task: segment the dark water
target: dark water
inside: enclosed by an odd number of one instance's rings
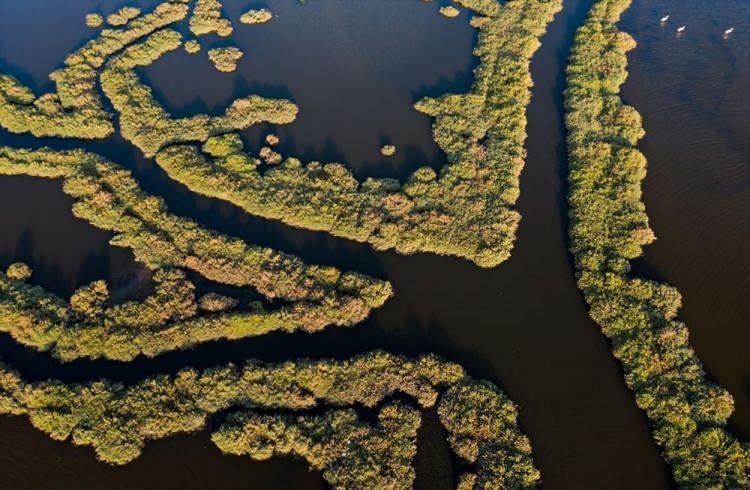
[[[196,197],[168,179],[121,140],[85,145],[133,169],[144,188],[164,196],[173,211],[234,235],[296,253],[304,259],[367,272],[391,280],[397,295],[367,322],[352,329],[331,329],[318,335],[276,335],[236,342],[221,342],[130,364],[79,362],[64,366],[0,337],[0,355],[30,379],[84,380],[103,376],[133,382],[147,375],[256,357],[271,360],[311,356],[345,357],[376,347],[411,355],[433,351],[500,385],[520,407],[522,428],[531,438],[545,488],[667,488],[672,482],[603,336],[586,315],[583,301],[575,286],[566,246],[565,165],[562,124],[563,67],[572,36],[590,5],[588,0],[569,1],[552,25],[532,65],[535,88],[529,115],[529,155],[522,179],[519,206],[523,219],[512,258],[495,270],[481,270],[462,260],[424,255],[406,257],[248,217],[230,205]],[[748,98],[742,90],[749,75],[747,26],[725,41],[709,37],[727,19],[749,18],[742,2],[648,2],[637,2],[623,23],[642,45],[631,57],[632,77],[624,95],[644,113],[649,136],[642,147],[651,161],[645,199],[660,241],[650,248],[644,270],[673,282],[686,294],[683,315],[710,373],[732,390],[738,403],[739,431],[750,428],[742,408],[748,404],[747,336],[741,300],[747,290],[747,190]],[[235,25],[235,42],[247,53],[236,75],[213,73],[203,57],[174,52],[142,72],[160,99],[177,115],[198,109],[218,112],[231,98],[251,91],[291,97],[302,107],[299,120],[279,131],[284,151],[309,157],[347,161],[359,175],[404,175],[417,165],[441,163],[429,133],[429,121],[410,109],[415,97],[468,88],[474,36],[464,17],[449,21],[436,14],[437,5],[408,0],[374,2],[314,0],[302,7],[289,0],[268,2],[281,16],[265,26]],[[140,460],[117,470],[95,461],[91,450],[49,440],[21,418],[0,420],[0,486],[10,488],[219,488],[317,488],[323,480],[300,464],[278,459],[260,463],[221,455],[208,440],[208,431],[149,444]],[[37,281],[64,294],[95,277],[126,277],[135,267],[128,253],[105,245],[106,235],[73,218],[58,183],[5,177],[0,180],[0,266],[21,258],[34,264]],[[44,76],[91,33],[81,26],[84,13],[100,8],[107,13],[122,2],[0,1],[0,67],[36,89],[49,87]],[[427,412],[416,465],[419,488],[447,488],[461,470],[451,464],[434,415]],[[665,7],[690,17],[690,30],[675,40],[653,20]],[[398,168],[378,160],[381,137],[405,149],[393,160]],[[26,147],[38,142],[0,132],[0,143]],[[229,15],[235,20],[246,2],[227,2]],[[47,140],[46,144],[71,147],[71,143]],[[256,146],[260,132],[245,135]]]

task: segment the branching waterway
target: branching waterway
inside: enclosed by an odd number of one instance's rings
[[[346,358],[374,348],[412,356],[429,351],[464,366],[471,376],[492,380],[519,406],[521,430],[529,436],[544,488],[667,488],[674,484],[651,436],[648,420],[636,406],[606,339],[589,317],[574,278],[567,236],[567,172],[562,97],[566,59],[575,32],[591,5],[590,0],[568,0],[551,25],[532,61],[533,97],[528,112],[528,152],[518,204],[522,219],[511,258],[495,269],[481,269],[465,260],[423,254],[406,256],[249,216],[237,207],[190,193],[118,136],[101,143],[88,144],[12,135],[0,129],[0,144],[18,147],[86,147],[130,169],[145,191],[164,197],[171,211],[226,234],[297,255],[306,261],[366,273],[391,282],[396,295],[362,324],[310,334],[273,334],[258,338],[205,344],[195,349],[127,363],[76,361],[64,365],[0,336],[0,357],[30,380],[83,381],[105,377],[131,384],[151,375],[242,361],[250,357],[273,361],[311,357]],[[302,7],[289,0],[267,2],[281,16],[266,26],[237,28],[239,45],[247,54],[235,76],[209,71],[208,60],[174,52],[140,74],[171,112],[217,112],[239,94],[291,97],[301,108],[301,118],[279,131],[281,153],[347,162],[359,176],[404,176],[419,166],[445,163],[430,137],[430,119],[413,111],[411,103],[421,97],[468,90],[476,60],[469,51],[476,39],[464,13],[457,19],[445,19],[436,12],[446,2],[423,3],[412,0],[367,3],[312,0]],[[694,346],[710,373],[732,392],[737,402],[736,432],[748,434],[748,375],[746,330],[747,256],[747,173],[739,163],[746,157],[748,96],[739,91],[750,70],[744,57],[703,59],[696,71],[724,73],[730,83],[702,84],[687,74],[669,75],[667,55],[692,64],[705,38],[689,33],[667,52],[662,47],[676,40],[657,28],[664,2],[634,4],[622,25],[644,46],[631,54],[631,77],[622,95],[643,114],[647,137],[642,146],[650,162],[645,201],[660,241],[648,248],[643,274],[667,278],[685,293],[683,316],[690,329]],[[133,487],[246,488],[322,488],[322,477],[287,458],[258,462],[222,455],[209,441],[209,431],[149,443],[140,459],[119,469],[96,462],[90,449],[53,441],[19,418],[0,418],[0,486],[7,488],[128,488]],[[20,177],[0,178],[0,268],[20,260],[33,266],[35,282],[65,296],[83,284],[102,277],[125,289],[138,286],[139,269],[128,250],[107,245],[108,235],[73,217],[60,182]],[[0,2],[0,71],[14,75],[39,93],[50,88],[46,75],[91,35],[82,22],[86,12],[112,12],[122,1],[81,1],[65,7],[56,1]],[[427,412],[418,440],[417,488],[451,488],[459,473],[434,412]],[[731,18],[742,18],[742,8],[729,8],[694,29],[717,29]],[[717,149],[707,142],[720,137],[725,151],[719,160],[725,170],[706,183]],[[675,8],[676,15],[705,15],[713,1]],[[710,105],[729,84],[736,99],[717,109]],[[378,151],[386,141],[406,150],[385,161]],[[257,145],[263,132],[251,129],[243,134],[251,146]],[[726,53],[728,40],[710,39],[716,54]],[[240,6],[228,1],[227,14],[238,18]],[[705,138],[681,145],[685,132]],[[708,229],[721,239],[689,232]],[[134,2],[146,10],[157,1]],[[747,43],[747,33],[738,32],[737,41]],[[320,29],[333,18],[336,29]],[[685,121],[676,135],[674,120]]]

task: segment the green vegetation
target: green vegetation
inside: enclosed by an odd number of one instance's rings
[[[380,150],[380,153],[384,156],[391,156],[395,155],[396,151],[396,147],[393,145],[383,145]]]
[[[700,362],[688,341],[688,329],[676,317],[681,301],[680,293],[670,285],[629,276],[630,260],[642,255],[642,247],[654,239],[641,197],[641,183],[646,174],[646,158],[635,146],[644,133],[638,111],[623,103],[619,95],[620,87],[627,77],[627,52],[635,46],[634,40],[615,26],[621,14],[630,5],[630,0],[597,0],[587,20],[577,33],[567,71],[568,85],[565,96],[567,115],[570,191],[569,195],[571,250],[575,258],[578,283],[590,307],[590,314],[613,344],[614,355],[622,362],[627,384],[634,392],[638,406],[645,411],[653,426],[653,436],[671,467],[677,484],[686,488],[750,488],[750,448],[733,437],[725,427],[733,408],[733,399],[725,389],[708,380]]]
[[[40,350],[51,350],[57,357],[66,360],[82,357],[103,357],[127,361],[140,353],[150,356],[210,340],[260,335],[273,330],[314,332],[331,325],[351,326],[364,320],[372,308],[380,307],[391,294],[390,284],[355,273],[342,273],[334,268],[307,265],[296,257],[206,230],[190,220],[169,214],[163,201],[140,190],[130,173],[96,155],[78,150],[61,152],[45,149],[30,151],[0,147],[0,174],[64,179],[64,191],[76,199],[74,214],[99,228],[115,233],[111,244],[131,248],[137,260],[155,272],[156,293],[144,301],[108,306],[109,295],[105,283],[98,282],[80,289],[68,303],[24,282],[29,277],[22,266],[14,267],[0,278],[0,330],[8,331],[16,340]],[[251,287],[270,300],[290,302],[280,308],[267,311],[258,305],[251,305],[250,310],[215,313],[212,306],[200,316],[192,285],[180,270],[191,270],[212,281],[238,287]]]
[[[399,403],[385,405],[378,413],[378,426],[373,427],[359,421],[355,410],[333,410],[319,416],[261,415],[251,412],[232,414],[228,422],[212,434],[212,440],[223,452],[238,455],[247,455],[256,460],[264,460],[276,455],[294,455],[304,458],[314,470],[322,471],[324,479],[335,489],[368,488],[411,489],[415,476],[411,463],[416,453],[416,435],[421,422],[419,411]]]
[[[141,14],[141,9],[134,7],[128,7],[126,6],[115,12],[107,17],[107,23],[112,26],[122,26],[126,24]]]
[[[92,28],[96,28],[101,27],[104,21],[103,17],[100,15],[95,13],[91,13],[86,15],[85,20],[86,26]]]
[[[221,11],[222,5],[219,0],[195,0],[195,6],[189,22],[190,31],[197,36],[201,36],[213,33],[223,37],[227,37],[231,35],[234,30],[230,21],[222,17]]]
[[[201,51],[201,46],[198,41],[193,39],[194,40],[189,40],[185,42],[184,47],[185,51],[190,54],[195,54]]]
[[[460,15],[460,10],[453,6],[442,6],[439,10],[440,14],[448,18],[454,18]]]
[[[143,84],[135,71],[136,67],[149,65],[165,53],[180,48],[182,36],[174,30],[164,29],[150,36],[140,43],[132,45],[108,62],[101,76],[102,89],[119,115],[120,130],[124,138],[130,141],[150,158],[162,147],[180,142],[197,141],[206,141],[210,136],[248,127],[261,122],[284,124],[292,121],[296,117],[297,107],[292,103],[282,100],[266,99],[255,95],[234,101],[222,116],[212,117],[201,114],[174,120],[153,97],[151,89]]]
[[[208,50],[208,56],[218,71],[225,72],[232,72],[236,70],[238,61],[242,58],[243,52],[239,49],[235,47],[221,47]]]
[[[402,186],[395,179],[368,179],[360,184],[342,164],[312,162],[304,166],[298,159],[290,158],[262,175],[255,168],[255,159],[244,153],[238,135],[221,135],[214,144],[223,147],[220,153],[185,145],[166,146],[157,156],[157,162],[173,178],[197,193],[227,200],[253,214],[301,228],[325,231],[337,236],[371,244],[378,250],[394,249],[401,253],[430,252],[465,257],[484,267],[496,266],[509,257],[519,218],[514,206],[519,194],[519,176],[525,157],[525,110],[530,98],[529,62],[549,21],[562,6],[559,0],[513,0],[504,5],[480,0],[460,0],[460,4],[476,13],[471,23],[479,30],[479,42],[475,51],[481,61],[471,93],[421,100],[414,107],[436,119],[433,128],[434,139],[446,153],[449,163],[438,175],[427,166],[414,172]]]
[[[247,24],[260,24],[268,22],[273,19],[273,14],[270,10],[266,8],[256,9],[250,10],[244,13],[240,18],[240,22]]]
[[[114,464],[125,464],[138,457],[147,441],[203,429],[209,416],[238,406],[251,411],[230,416],[211,437],[222,451],[263,459],[276,454],[296,454],[307,459],[313,468],[323,469],[325,478],[336,487],[379,487],[387,482],[395,488],[410,487],[415,473],[407,467],[415,452],[415,432],[420,422],[418,412],[402,404],[380,404],[396,393],[406,395],[424,409],[438,404],[438,411],[457,455],[477,469],[463,478],[476,481],[484,488],[510,488],[534,486],[539,473],[534,469],[527,438],[519,433],[514,405],[492,384],[467,378],[461,367],[428,354],[413,360],[376,350],[344,361],[322,360],[303,360],[273,365],[250,361],[240,368],[231,365],[204,370],[185,369],[172,376],[158,376],[129,387],[104,381],[67,385],[57,381],[27,383],[15,372],[0,364],[0,413],[28,416],[34,426],[57,440],[71,439],[77,445],[92,446],[101,460]],[[320,415],[261,415],[254,410],[308,410],[318,407],[359,407],[380,407],[378,425],[373,428],[358,421],[354,411],[335,409]]]
[[[104,109],[96,87],[97,70],[102,67],[106,60],[129,44],[138,40],[186,17],[188,8],[182,0],[162,3],[151,13],[131,21],[124,29],[104,29],[100,35],[66,58],[64,67],[49,76],[56,83],[57,92],[45,94],[37,98],[32,91],[12,77],[0,74],[0,126],[14,133],[30,133],[38,137],[55,137],[89,139],[106,138],[114,132],[110,114]]]

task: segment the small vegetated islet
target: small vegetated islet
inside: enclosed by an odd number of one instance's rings
[[[634,40],[615,26],[621,14],[630,4],[630,0],[597,0],[576,35],[567,71],[568,86],[565,95],[569,159],[570,248],[575,258],[578,284],[590,308],[590,314],[612,343],[614,354],[622,364],[628,386],[633,390],[638,406],[645,411],[653,427],[653,436],[671,467],[677,484],[685,488],[750,488],[750,449],[727,431],[727,421],[733,410],[733,399],[725,389],[708,380],[700,362],[688,341],[688,329],[676,317],[681,301],[679,291],[666,284],[630,276],[630,260],[642,255],[642,247],[654,239],[641,197],[641,183],[646,174],[646,159],[636,146],[643,133],[640,115],[633,108],[624,104],[619,95],[620,87],[627,77],[627,52],[635,46]]]

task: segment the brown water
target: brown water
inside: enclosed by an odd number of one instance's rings
[[[494,270],[482,270],[462,260],[425,255],[406,257],[249,217],[230,205],[197,197],[172,182],[122,140],[85,145],[133,169],[143,187],[166,198],[171,210],[231,234],[296,253],[307,260],[370,273],[391,280],[397,295],[362,325],[310,335],[275,335],[241,341],[212,343],[193,350],[130,363],[78,362],[63,366],[44,356],[16,346],[7,336],[0,336],[0,355],[30,379],[84,380],[104,376],[131,382],[152,374],[192,366],[201,367],[253,357],[276,360],[308,356],[346,357],[376,347],[411,355],[433,351],[500,385],[520,407],[522,429],[530,436],[545,488],[667,488],[671,480],[603,336],[589,319],[575,285],[566,245],[565,156],[561,98],[564,63],[572,36],[591,3],[587,0],[569,1],[551,26],[532,65],[535,88],[529,115],[528,161],[522,177],[519,207],[523,217],[512,259]],[[292,97],[303,110],[297,122],[280,130],[283,151],[348,162],[359,175],[404,175],[419,164],[441,164],[429,135],[429,121],[411,110],[413,99],[447,90],[466,91],[475,61],[469,51],[475,35],[462,18],[450,21],[436,15],[437,5],[408,0],[369,2],[314,0],[302,7],[289,0],[268,2],[282,16],[265,26],[236,25],[237,43],[247,54],[236,75],[213,74],[202,55],[170,54],[142,73],[172,111],[218,110],[232,98],[252,90]],[[686,294],[683,316],[692,330],[694,343],[712,375],[732,390],[738,401],[740,430],[750,428],[742,413],[748,402],[747,338],[741,300],[747,290],[747,254],[740,253],[747,238],[747,117],[748,99],[741,89],[750,72],[747,62],[748,26],[722,45],[712,41],[714,57],[700,55],[708,41],[689,31],[678,41],[661,31],[654,18],[666,5],[677,13],[678,3],[649,1],[636,3],[623,23],[642,45],[631,57],[633,76],[624,95],[642,111],[650,134],[643,147],[651,162],[645,197],[660,241],[649,249],[647,273],[666,276]],[[0,486],[10,488],[256,488],[318,488],[323,480],[300,464],[278,459],[261,463],[221,455],[208,440],[208,431],[149,444],[141,459],[121,469],[95,462],[91,450],[49,440],[21,418],[1,418],[0,429]],[[124,278],[135,268],[127,253],[105,245],[106,235],[73,218],[58,183],[2,177],[0,187],[0,247],[0,266],[21,258],[35,265],[37,281],[63,294],[95,277]],[[57,1],[0,1],[0,67],[38,90],[47,86],[43,77],[90,34],[79,22],[85,13],[106,3],[105,13],[122,2],[77,1],[63,8]],[[420,435],[416,482],[419,488],[447,488],[460,471],[450,460],[433,413],[428,413]],[[740,2],[686,3],[684,14],[738,18],[747,11]],[[396,170],[378,160],[377,152],[382,137],[415,150],[398,154]],[[693,69],[716,82],[672,73],[690,56],[702,61]],[[0,132],[0,144],[30,146],[34,140]],[[245,5],[227,2],[233,21]],[[49,140],[44,143],[66,148],[73,143]],[[260,135],[247,132],[248,141],[256,146]],[[707,264],[702,273],[691,269],[698,262]],[[320,28],[323,22],[335,22],[336,28]],[[686,121],[676,133],[674,120]],[[688,202],[693,212],[681,211]]]

